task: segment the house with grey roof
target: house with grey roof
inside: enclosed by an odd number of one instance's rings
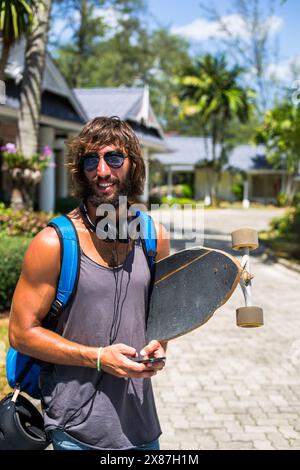
[[[46,57],[45,71],[42,86],[42,97],[39,136],[39,145],[41,149],[47,144],[54,150],[53,163],[45,172],[39,185],[37,197],[39,209],[49,211],[54,210],[56,197],[67,197],[69,190],[69,184],[67,172],[65,165],[66,161],[65,146],[64,141],[81,130],[88,118],[81,104],[72,90],[68,85],[49,53]],[[23,75],[25,51],[25,41],[15,44],[11,49],[5,71],[6,80],[2,92],[2,97],[0,105],[0,145],[10,142],[17,144],[17,138],[18,114],[20,102],[20,85]],[[4,170],[0,174],[0,190],[1,198],[8,201],[10,190]]]
[[[230,189],[237,180],[237,175],[243,175],[244,193],[244,203],[245,207],[249,206],[249,201],[266,202],[276,202],[278,194],[284,187],[286,175],[286,171],[273,169],[266,159],[264,146],[239,145],[228,154],[228,161],[224,166],[218,186],[218,196],[224,200],[232,201],[236,198]],[[175,136],[166,136],[167,146],[172,150],[167,154],[156,153],[153,157],[165,166],[166,174],[166,182],[169,187],[169,195],[171,196],[173,184],[177,183],[179,176],[187,181],[191,182],[194,190],[194,199],[203,200],[209,204],[209,173],[204,163],[212,160],[212,143],[210,138]],[[217,156],[220,152],[220,147],[217,147]]]

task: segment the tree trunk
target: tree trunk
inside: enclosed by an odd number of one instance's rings
[[[286,205],[290,206],[292,204],[294,197],[296,193],[297,188],[297,184],[295,181],[295,174],[291,173],[287,175],[286,192]]]
[[[4,81],[5,77],[4,71],[8,60],[11,44],[6,42],[5,41],[4,43],[2,39],[2,50],[0,61],[0,80]]]
[[[20,108],[18,120],[19,127],[18,138],[20,150],[26,157],[31,157],[38,149],[38,139],[42,89],[42,84],[45,65],[46,51],[49,21],[51,6],[51,0],[32,0],[32,8],[35,13],[35,21],[31,31],[28,36],[27,41],[24,70],[20,98]]]

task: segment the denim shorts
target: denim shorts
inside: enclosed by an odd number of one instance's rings
[[[59,429],[55,429],[50,432],[50,434],[54,450],[97,450],[90,447],[80,443]],[[160,450],[159,440],[157,439],[149,443],[140,446],[131,448],[125,450]]]

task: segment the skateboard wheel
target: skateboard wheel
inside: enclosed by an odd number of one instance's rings
[[[231,233],[232,241],[232,248],[237,251],[242,249],[244,248],[248,248],[251,250],[253,250],[257,248],[259,244],[258,239],[258,234],[256,230],[248,228],[242,228],[244,229],[239,229]]]
[[[236,318],[237,326],[246,328],[257,327],[261,326],[264,324],[263,319],[263,310],[259,307],[255,306],[252,306],[248,307],[242,307],[237,309],[236,312]]]

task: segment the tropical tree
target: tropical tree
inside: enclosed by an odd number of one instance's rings
[[[51,6],[51,0],[32,0],[32,8],[34,12],[34,22],[32,27],[27,36],[27,42],[25,56],[25,63],[21,87],[20,100],[20,109],[18,119],[18,142],[20,151],[24,156],[29,158],[37,152],[42,89],[42,83],[44,71],[46,55],[46,50],[48,35],[48,29]]]
[[[0,60],[0,80],[4,80],[4,72],[7,62],[10,50],[14,42],[20,39],[23,35],[29,31],[32,23],[32,11],[28,0],[0,0],[0,30],[2,42],[2,48]]]
[[[300,162],[300,110],[299,106],[294,105],[290,100],[286,100],[266,112],[262,124],[256,129],[255,142],[264,144],[266,148],[267,159],[275,169],[286,170],[286,177],[283,182],[283,190],[286,204],[290,204],[295,196],[298,184],[295,177],[299,174]]]
[[[253,91],[245,89],[238,83],[244,69],[237,66],[229,69],[224,55],[213,56],[208,54],[197,58],[192,66],[185,70],[183,76],[178,79],[179,86],[178,103],[181,109],[181,118],[195,117],[199,124],[199,133],[207,137],[211,137],[211,150],[212,156],[211,160],[205,162],[206,168],[210,170],[209,195],[212,202],[216,201],[217,183],[223,166],[227,159],[225,138],[228,125],[234,119],[244,124],[249,118],[252,106]]]
[[[130,43],[134,36],[138,46],[143,42],[142,34],[143,30],[141,26],[139,17],[144,8],[144,0],[54,0],[54,10],[56,15],[64,21],[71,34],[68,42],[63,41],[61,35],[55,35],[51,42],[56,49],[55,54],[56,60],[67,81],[73,88],[95,86],[114,86],[112,82],[125,85],[131,85],[134,79],[132,62],[137,62],[138,48]],[[108,10],[113,18],[109,21],[104,17]],[[134,49],[135,55],[131,54]]]

